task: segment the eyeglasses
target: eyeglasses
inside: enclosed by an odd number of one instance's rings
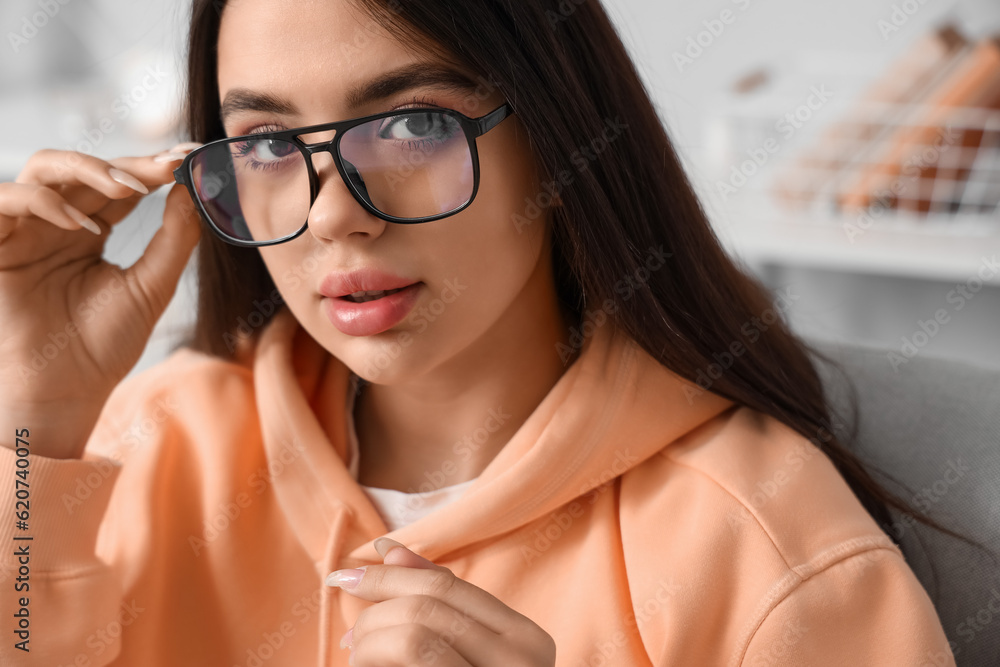
[[[217,236],[234,245],[253,247],[272,245],[292,240],[306,230],[310,211],[319,191],[319,181],[311,156],[317,153],[330,152],[338,171],[355,199],[370,213],[389,222],[408,224],[428,222],[454,215],[472,204],[479,187],[479,162],[475,139],[489,131],[514,112],[508,102],[482,117],[472,119],[452,109],[427,107],[390,111],[354,119],[292,129],[239,136],[213,141],[190,152],[174,172],[175,182],[185,185],[207,223]],[[331,140],[308,143],[302,136],[333,130],[336,134]]]

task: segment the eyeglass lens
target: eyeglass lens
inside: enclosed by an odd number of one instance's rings
[[[469,142],[457,118],[435,110],[404,113],[363,123],[346,130],[340,139],[340,155],[353,191],[378,211],[399,218],[421,218],[439,215],[461,208],[470,200],[475,183]],[[199,198],[213,223],[229,237],[247,241],[272,241],[297,232],[306,221],[310,207],[310,183],[305,154],[293,142],[270,139],[245,139],[217,144],[195,156],[192,161],[193,182]]]

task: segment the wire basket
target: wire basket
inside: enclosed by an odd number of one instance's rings
[[[982,224],[996,223],[1000,207],[1000,112],[994,109],[961,107],[931,108],[920,105],[867,105],[858,108],[849,120],[830,126],[819,143],[804,147],[786,165],[779,165],[766,189],[779,208],[791,211],[903,219],[917,226],[929,223],[949,225],[959,219],[972,220],[982,217]]]
[[[709,145],[712,150],[715,190],[727,209],[802,224],[875,227],[918,233],[984,235],[1000,234],[1000,110],[991,108],[953,107],[932,108],[920,105],[860,104],[844,98],[826,108],[813,109],[802,97],[776,96],[733,105],[710,124]],[[823,90],[815,85],[799,89]]]

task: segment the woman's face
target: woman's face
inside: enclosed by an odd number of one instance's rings
[[[352,197],[327,152],[312,156],[321,184],[304,234],[287,243],[260,248],[261,256],[289,308],[310,335],[355,372],[369,380],[390,385],[443,366],[477,360],[503,341],[526,340],[523,329],[551,317],[555,290],[551,275],[547,215],[524,224],[539,191],[539,172],[518,117],[514,114],[477,140],[481,179],[476,199],[468,208],[450,217],[422,224],[394,224],[371,215]],[[234,89],[243,89],[281,101],[281,106],[240,104],[223,116],[227,136],[312,125],[354,118],[406,106],[432,105],[453,109],[473,118],[486,114],[506,101],[481,76],[461,70],[470,83],[467,90],[436,83],[396,91],[354,107],[348,92],[377,81],[396,69],[420,63],[456,68],[398,41],[347,0],[303,0],[295,6],[263,0],[232,0],[225,5],[218,43],[219,94],[223,104]],[[346,272],[369,267],[419,283],[412,310],[397,324],[384,331],[360,333],[334,324],[329,313],[330,299],[320,293],[321,284],[331,272]],[[330,140],[333,132],[308,136],[307,141]]]

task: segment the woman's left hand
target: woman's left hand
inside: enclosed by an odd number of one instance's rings
[[[374,544],[384,560],[384,565],[365,566],[356,570],[341,570],[331,574],[326,582],[360,598],[378,603],[364,610],[341,641],[341,647],[351,647],[350,664],[356,667],[380,667],[440,664],[444,667],[554,667],[556,647],[551,636],[528,618],[512,609],[486,591],[457,577],[449,570],[417,555],[402,545],[387,538],[378,538]],[[338,573],[348,573],[348,578],[338,577]]]

